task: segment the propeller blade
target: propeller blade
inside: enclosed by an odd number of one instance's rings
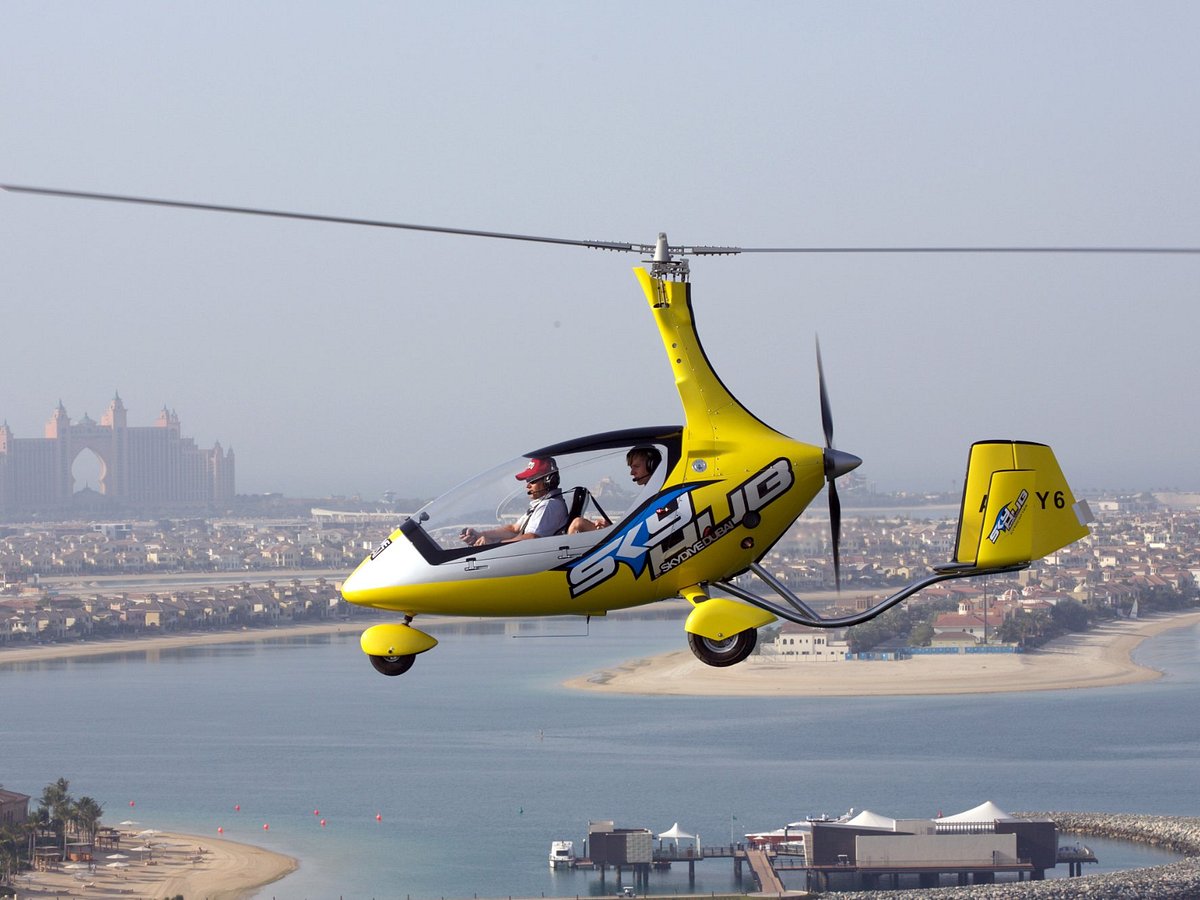
[[[836,486],[836,479],[861,465],[861,458],[832,448],[827,448],[824,452],[824,464],[828,487],[828,497],[831,526],[833,559],[836,587],[840,592],[840,545],[841,523],[841,505]]]
[[[833,426],[831,409],[828,397],[818,336],[815,341],[819,383],[820,409],[826,449],[833,449]],[[828,462],[826,468],[826,474],[829,478]]]
[[[835,450],[833,440],[833,422],[818,338],[815,343],[818,374],[821,416],[825,442],[823,457],[824,472],[828,485],[828,499],[831,525],[833,562],[836,588],[840,593],[840,557],[841,505],[836,486],[836,479],[854,469],[861,464],[861,459],[855,455]]]
[[[833,564],[835,576],[835,587],[840,593],[840,549],[841,511],[840,500],[837,492],[835,479],[831,477],[828,481],[828,495],[832,537],[832,544]]]

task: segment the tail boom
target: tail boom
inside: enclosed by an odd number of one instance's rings
[[[983,441],[971,446],[953,562],[933,567],[933,573],[863,610],[839,617],[822,617],[759,563],[751,564],[750,571],[777,596],[775,600],[733,582],[715,582],[716,586],[737,599],[784,620],[808,626],[828,628],[847,627],[868,621],[922,590],[943,581],[992,574],[1013,574],[1029,567],[1031,563],[1089,534],[1087,523],[1093,520],[1086,501],[1075,500],[1050,446],[1020,441]]]

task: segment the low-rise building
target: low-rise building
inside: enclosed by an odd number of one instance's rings
[[[786,622],[781,627],[773,643],[774,656],[784,660],[800,662],[839,662],[845,660],[850,651],[846,628],[832,629],[814,628]]]
[[[28,803],[31,798],[27,795],[3,789],[0,789],[0,827],[19,826],[25,824],[28,820]]]

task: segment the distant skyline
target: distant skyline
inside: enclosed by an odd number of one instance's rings
[[[1199,8],[1190,3],[792,4],[323,3],[49,4],[12,0],[0,6],[0,182],[574,238],[723,245],[1200,244]],[[514,454],[575,435],[683,419],[658,336],[630,270],[637,257],[578,249],[0,193],[0,296],[4,302],[3,415],[16,435],[40,435],[54,399],[94,417],[118,389],[139,422],[168,402],[200,444],[237,448],[239,493],[432,496]],[[972,440],[1013,437],[1052,443],[1075,490],[1200,489],[1192,366],[1200,314],[1200,258],[1105,256],[762,256],[703,258],[691,264],[696,317],[705,347],[727,385],[753,413],[796,438],[821,443],[812,336],[820,334],[839,447],[863,457],[862,477],[882,490],[956,490]]]
[[[208,510],[228,507],[236,495],[235,459],[232,449],[199,447],[182,427],[178,413],[163,406],[153,420],[143,425],[136,416],[132,424],[122,398],[115,392],[97,419],[87,413],[73,416],[60,400],[38,435],[15,432],[5,420],[0,426],[0,514],[8,517],[88,512],[149,512],[162,509]],[[109,505],[96,507],[97,495],[104,495]]]

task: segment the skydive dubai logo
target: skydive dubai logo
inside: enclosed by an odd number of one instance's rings
[[[789,460],[779,458],[736,487],[727,496],[730,515],[721,522],[714,524],[711,506],[696,514],[693,503],[693,492],[709,483],[677,487],[658,495],[651,507],[638,516],[627,520],[613,537],[571,567],[568,576],[572,596],[577,596],[600,585],[616,574],[621,563],[626,564],[637,578],[649,566],[651,578],[656,578],[704,550],[788,491],[795,481]]]
[[[1004,506],[998,513],[988,539],[994,545],[1002,533],[1012,532],[1021,516],[1029,496],[1027,489],[1021,491],[1016,500]]]

